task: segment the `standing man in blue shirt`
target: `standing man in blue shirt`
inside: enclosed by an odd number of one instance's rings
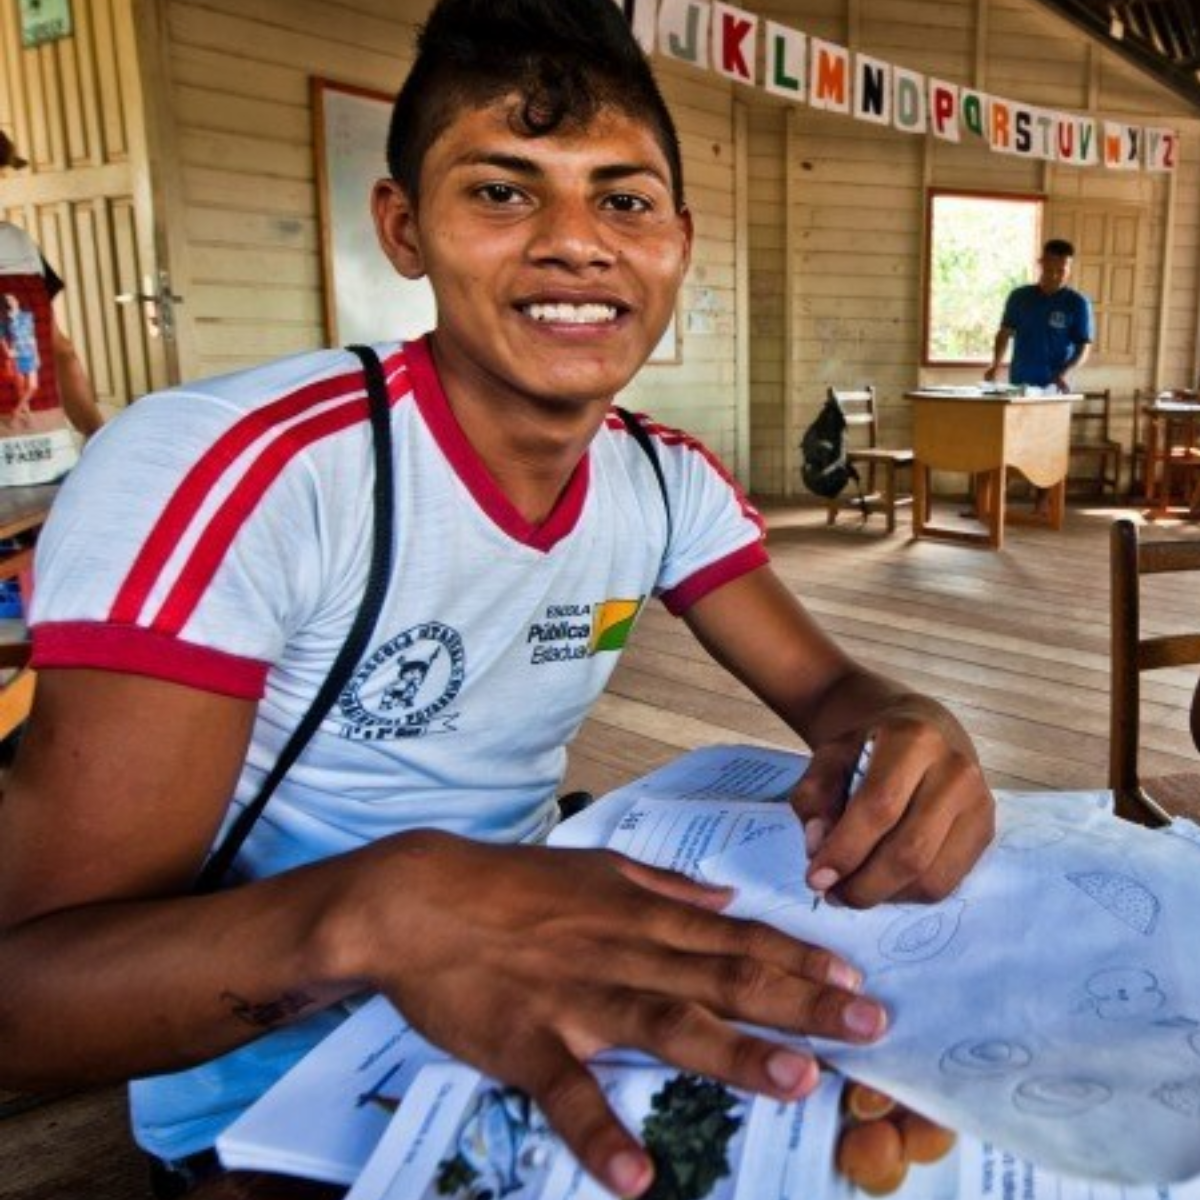
[[[997,377],[1010,342],[1014,345],[1009,372],[1010,384],[1070,392],[1069,374],[1086,362],[1094,339],[1093,311],[1089,297],[1068,286],[1075,251],[1070,241],[1052,238],[1043,245],[1038,282],[1013,289],[1007,298],[1001,322],[995,338],[992,363],[984,373],[984,379],[991,382]],[[1034,514],[1043,515],[1047,512],[1047,489],[1035,488]]]
[[[1045,243],[1039,263],[1040,275],[1037,282],[1014,289],[1007,298],[1000,327],[995,338],[992,363],[984,374],[985,380],[992,381],[997,377],[1010,342],[1014,343],[1009,376],[1011,384],[1070,391],[1069,374],[1087,360],[1094,337],[1094,323],[1091,303],[1088,297],[1068,286],[1075,251],[1071,243],[1061,239],[1051,239]]]

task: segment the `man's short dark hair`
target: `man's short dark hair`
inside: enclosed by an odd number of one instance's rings
[[[1075,249],[1072,243],[1064,239],[1050,239],[1043,245],[1043,257],[1073,258],[1075,254]]]
[[[430,147],[464,108],[480,109],[515,92],[521,99],[512,121],[517,132],[530,138],[551,135],[561,128],[585,129],[601,109],[610,108],[649,126],[667,159],[673,198],[678,210],[684,205],[681,155],[677,132],[648,61],[620,8],[611,0],[439,0],[418,35],[416,59],[393,107],[387,150],[388,168],[415,205],[418,201],[420,168]]]

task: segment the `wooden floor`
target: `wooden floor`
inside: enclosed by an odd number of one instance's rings
[[[993,787],[1025,790],[1100,789],[1106,782],[1108,731],[1108,528],[1115,510],[1072,507],[1062,533],[1024,527],[1011,529],[1003,552],[909,539],[903,528],[887,537],[877,516],[864,528],[849,514],[828,530],[822,509],[789,507],[767,511],[775,569],[815,613],[861,661],[940,698],[955,711],[975,739]],[[608,691],[572,748],[568,785],[601,793],[697,745],[736,741],[796,746],[791,734],[707,659],[683,625],[655,604],[646,612]],[[146,1195],[140,1163],[128,1142],[120,1091],[111,1089],[59,1101],[0,1123],[0,1200],[139,1200]],[[1164,672],[1144,683],[1144,768],[1151,774],[1194,768],[1186,715],[1196,677],[1183,670]],[[1167,577],[1154,580],[1144,602],[1143,625],[1163,632],[1196,626],[1200,600],[1194,581]],[[1162,522],[1161,536],[1200,535],[1196,525]]]
[[[1138,516],[1137,511],[1075,506],[1069,510],[1064,531],[1014,526],[1001,552],[883,533],[879,516],[864,525],[851,515],[827,529],[823,510],[792,508],[767,510],[770,552],[777,571],[809,608],[861,662],[939,698],[954,711],[974,738],[993,787],[1026,790],[1103,789],[1107,775],[1109,682],[1108,533],[1114,515]],[[574,746],[570,782],[600,793],[685,749],[714,742],[745,741],[796,746],[790,732],[705,657],[682,623],[653,605],[644,616],[605,696]],[[1195,767],[1186,717],[1196,673],[1176,669],[1143,680],[1143,770],[1149,776]],[[1143,625],[1149,632],[1196,628],[1200,603],[1194,578],[1162,576],[1149,580],[1143,600]],[[1200,536],[1200,527],[1172,519],[1147,530],[1145,536]]]

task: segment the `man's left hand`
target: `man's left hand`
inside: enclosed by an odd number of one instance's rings
[[[944,729],[945,711],[916,697],[901,702],[872,729],[846,735],[819,747],[791,799],[803,826],[809,855],[808,886],[853,907],[866,907],[885,901],[937,901],[952,892],[989,843],[994,833],[994,802],[979,765],[955,731]],[[851,802],[846,799],[857,757],[868,736],[875,746],[866,773]]]

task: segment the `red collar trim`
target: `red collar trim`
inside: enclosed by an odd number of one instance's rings
[[[406,343],[405,352],[417,405],[427,426],[450,465],[485,515],[509,537],[533,549],[547,552],[572,532],[578,522],[588,490],[590,475],[590,456],[585,454],[577,466],[556,506],[545,522],[536,526],[529,523],[512,505],[465,436],[450,407],[438,376],[427,335],[417,341]]]

